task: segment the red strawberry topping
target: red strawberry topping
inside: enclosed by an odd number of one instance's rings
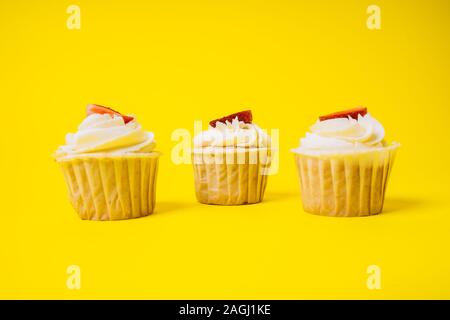
[[[108,107],[103,106],[95,104],[89,104],[87,107],[86,111],[87,115],[96,114],[107,114],[121,116],[126,124],[134,119],[133,117],[124,115]]]
[[[214,127],[216,126],[216,122],[221,122],[225,123],[227,121],[232,122],[232,120],[236,118],[236,116],[239,121],[242,121],[246,123],[252,123],[252,114],[251,110],[248,110],[244,111],[236,113],[217,119],[210,121],[209,125],[210,124],[213,128]]]
[[[321,121],[339,118],[346,118],[350,116],[352,118],[357,120],[359,115],[363,116],[367,114],[367,108],[363,107],[358,107],[356,108],[350,109],[333,113],[322,116],[319,117],[320,122]]]

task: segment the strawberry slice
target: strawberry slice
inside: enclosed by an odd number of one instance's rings
[[[321,121],[339,118],[346,118],[350,116],[352,118],[357,120],[359,115],[363,116],[367,114],[367,108],[363,107],[358,107],[356,108],[350,109],[333,113],[322,116],[319,117],[320,122]]]
[[[236,113],[217,119],[210,121],[209,123],[212,127],[216,127],[216,122],[221,122],[225,123],[226,121],[233,122],[231,121],[237,117],[238,121],[242,121],[246,123],[252,123],[252,114],[251,110],[247,110],[240,112]]]
[[[103,106],[95,104],[89,104],[87,107],[86,111],[87,115],[96,114],[107,114],[121,116],[123,119],[125,124],[134,120],[134,117],[123,115],[120,113],[108,107]]]

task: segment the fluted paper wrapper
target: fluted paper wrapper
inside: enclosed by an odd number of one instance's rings
[[[209,152],[193,152],[193,162],[196,194],[197,198],[200,203],[221,205],[237,205],[257,203],[262,201],[263,199],[268,177],[268,172],[270,168],[270,150],[263,148],[257,148],[243,151],[237,149],[233,150]]]
[[[351,217],[375,215],[382,211],[388,180],[393,164],[398,144],[379,149],[375,151],[352,154],[328,156],[324,155],[316,156],[296,153],[295,157],[301,186],[301,194],[304,210],[310,213],[328,216]]]
[[[84,157],[59,160],[67,184],[70,201],[81,219],[92,220],[117,220],[143,217],[152,213],[155,206],[155,199],[156,179],[159,155],[157,152],[143,155],[132,155],[112,157]]]

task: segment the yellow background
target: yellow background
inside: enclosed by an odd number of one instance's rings
[[[0,100],[3,120],[0,126],[0,214],[0,298],[287,298],[450,298],[450,186],[449,97],[450,73],[450,1],[437,1],[325,1],[249,0],[193,1],[16,1],[0,1]],[[160,161],[156,213],[143,219],[105,223],[80,220],[69,204],[62,174],[51,156],[68,132],[73,132],[84,117],[84,107],[91,102],[113,106],[126,113],[136,114],[144,127],[156,133],[158,149],[166,155]],[[383,214],[368,218],[343,219],[312,216],[302,210],[295,166],[290,149],[297,146],[298,140],[319,115],[363,104],[385,127],[388,138],[402,144],[392,173]],[[258,205],[231,207],[199,205],[195,200],[192,167],[171,163],[171,132],[178,127],[193,130],[194,119],[206,121],[247,107],[253,110],[255,122],[264,128],[280,128],[280,173],[269,178],[265,201]],[[366,29],[366,8],[373,3],[381,7],[382,29],[373,31]],[[81,291],[66,289],[66,266],[74,264],[81,266]],[[368,290],[366,268],[373,263],[382,267],[382,290]],[[68,30],[66,8],[72,3],[81,7],[81,30]]]

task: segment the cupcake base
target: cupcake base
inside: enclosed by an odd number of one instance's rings
[[[99,157],[91,156],[75,157],[58,160],[63,172],[67,184],[70,202],[81,218],[87,220],[117,220],[137,218],[149,215],[153,212],[155,205],[156,177],[158,165],[159,153],[154,153],[119,156]]]
[[[304,210],[310,213],[320,215],[342,217],[353,217],[374,215],[382,212],[388,179],[394,160],[398,144],[389,147],[381,148],[374,151],[345,155],[335,155],[331,156],[317,155],[295,154],[301,188],[301,194]]]
[[[262,201],[267,183],[268,173],[270,166],[270,152],[266,148],[244,149],[224,149],[221,148],[213,150],[198,150],[193,153],[193,162],[195,183],[196,197],[200,203],[220,205],[238,205],[258,203]]]

